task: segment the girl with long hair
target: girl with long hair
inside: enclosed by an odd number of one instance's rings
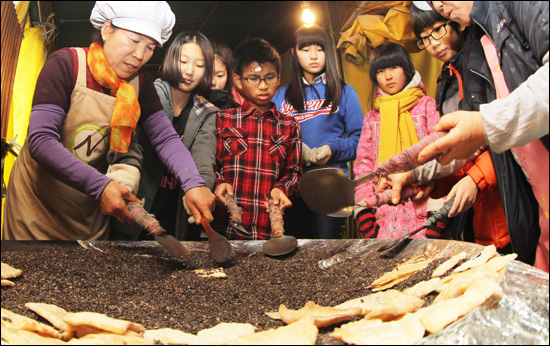
[[[337,66],[335,50],[328,34],[324,29],[316,25],[300,27],[295,33],[295,43],[291,51],[292,76],[290,84],[279,89],[273,99],[279,111],[295,118],[300,124],[303,138],[302,147],[304,167],[305,171],[325,166],[339,168],[349,176],[348,163],[354,159],[361,130],[363,114],[357,93],[352,87],[341,80]],[[284,221],[287,232],[300,238],[318,238],[322,239],[341,238],[346,224],[346,217],[336,217],[318,214],[310,210],[299,194],[293,201],[293,207],[286,210]]]

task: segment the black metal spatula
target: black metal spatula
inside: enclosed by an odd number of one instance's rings
[[[425,221],[425,224],[402,237],[398,238],[393,241],[386,244],[380,247],[377,251],[380,252],[394,248],[399,248],[403,242],[404,242],[412,236],[420,231],[426,227],[432,226],[440,220],[448,215],[451,208],[454,202],[455,196],[447,202],[437,211]],[[399,252],[394,252],[391,257],[395,256]]]
[[[155,218],[153,214],[149,214],[139,203],[129,202],[127,206],[132,216],[138,225],[146,229],[149,233],[154,235],[155,239],[164,250],[171,255],[179,259],[180,259],[186,256],[190,253],[189,249],[186,247],[174,237],[166,233],[166,232]]]

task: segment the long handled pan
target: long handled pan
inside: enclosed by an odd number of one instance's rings
[[[322,214],[333,214],[338,212],[347,207],[354,205],[355,201],[355,187],[368,181],[372,180],[376,177],[381,177],[386,176],[392,173],[402,172],[411,170],[418,166],[417,157],[419,152],[426,146],[444,135],[444,132],[435,132],[428,136],[418,143],[377,166],[374,171],[356,180],[350,180],[342,170],[335,168],[322,168],[309,171],[302,176],[299,183],[300,191],[305,202],[312,211]]]
[[[269,213],[273,237],[265,242],[262,246],[262,251],[266,254],[272,256],[279,256],[287,254],[295,250],[297,246],[297,240],[294,236],[284,235],[283,219],[282,212],[278,206],[273,204],[273,200],[269,196],[265,196],[267,202],[269,206]]]
[[[232,253],[232,248],[227,238],[214,230],[212,228],[208,222],[205,217],[201,217],[201,223],[208,237],[210,255],[213,260],[219,263],[223,263],[231,257]]]
[[[319,214],[330,214],[335,213],[344,208],[351,206],[355,204],[355,187],[377,177],[375,171],[357,180],[350,180],[342,170],[335,168],[321,168],[306,172],[300,180],[300,191],[304,200],[310,209]]]

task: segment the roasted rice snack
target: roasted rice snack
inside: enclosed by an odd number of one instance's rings
[[[348,344],[367,345],[387,345],[410,344],[416,343],[424,337],[425,329],[419,321],[418,316],[407,314],[401,319],[393,321],[387,322],[377,319],[355,321],[343,325],[339,328],[335,328],[330,335],[335,338]]]
[[[318,328],[327,326],[344,321],[352,317],[362,315],[362,309],[358,307],[354,307],[345,309],[341,309],[332,307],[326,307],[315,304],[313,301],[308,301],[303,308],[296,310],[287,309],[285,305],[281,304],[279,308],[279,315],[284,322],[288,324],[294,323],[304,316],[310,316],[314,318],[314,323]]]

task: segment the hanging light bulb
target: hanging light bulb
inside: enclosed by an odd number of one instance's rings
[[[308,24],[313,24],[315,20],[315,16],[313,12],[310,10],[311,9],[307,7],[303,9],[302,19],[305,24],[310,25]]]

